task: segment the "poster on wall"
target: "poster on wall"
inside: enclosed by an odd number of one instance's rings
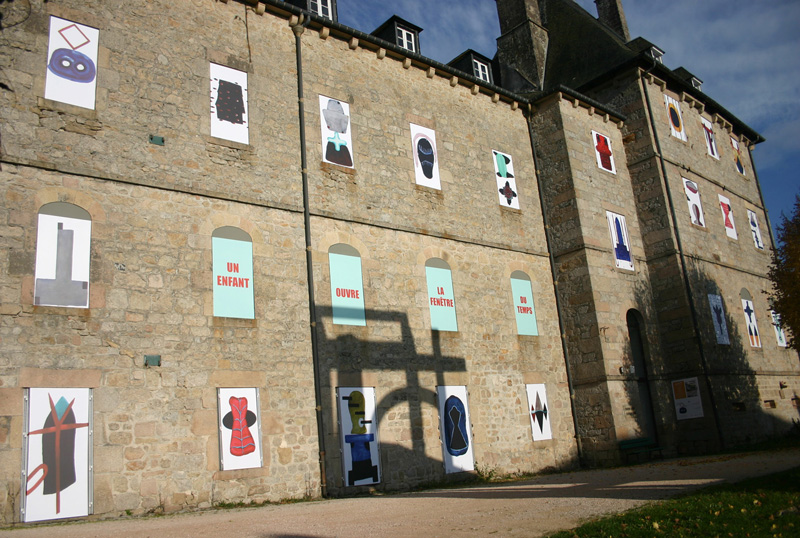
[[[679,103],[674,99],[668,95],[664,95],[664,98],[670,127],[671,135],[683,141],[687,141],[687,136],[684,127]]]
[[[610,211],[606,211],[609,230],[611,237],[615,260],[615,266],[618,268],[633,271],[634,267],[630,241],[624,216],[614,213]]]
[[[218,401],[220,469],[225,470],[256,468],[262,467],[262,460],[259,393],[258,388],[218,388]]]
[[[734,240],[738,240],[738,235],[736,231],[732,207],[728,198],[720,194],[719,196],[719,202],[723,217],[723,221],[726,231],[727,236]]]
[[[439,173],[438,153],[436,142],[435,131],[412,123],[411,122],[410,127],[416,184],[440,190],[441,188]]]
[[[730,139],[733,150],[733,155],[734,165],[736,169],[740,174],[745,175],[745,171],[743,158],[740,149],[740,145],[738,140],[732,137]]]
[[[92,429],[92,391],[88,388],[29,388],[25,405],[25,429],[23,437],[25,460],[21,508],[23,521],[29,522],[86,516],[91,513],[92,499],[92,447],[90,442]]]
[[[516,185],[513,164],[512,156],[492,149],[493,160],[499,196],[499,202],[502,207],[520,208]]]
[[[606,136],[593,130],[592,131],[592,135],[593,145],[595,150],[597,166],[602,169],[616,175],[615,163],[610,139]]]
[[[514,271],[511,275],[511,285],[517,329],[517,334],[534,336],[538,336],[538,329],[534,304],[531,281],[529,276],[521,271]]]
[[[748,219],[755,247],[760,250],[764,250],[764,246],[756,213],[748,209],[747,211]]]
[[[354,167],[350,121],[350,111],[348,103],[324,96],[319,94],[319,99],[321,126],[322,161],[350,168]]]
[[[705,118],[701,117],[700,119],[702,127],[704,132],[707,149],[708,154],[715,159],[719,159],[719,153],[717,148],[716,141],[713,130],[713,126],[711,122]]]
[[[339,416],[340,438],[342,450],[343,474],[345,486],[357,486],[375,484],[381,482],[381,475],[377,424],[375,414],[375,389],[371,387],[338,387],[337,392],[337,397],[339,404]]]
[[[777,345],[780,347],[787,347],[787,341],[782,327],[780,314],[776,312],[771,310],[770,315],[775,333]]]
[[[47,70],[45,80],[45,98],[56,101],[89,109],[95,109],[99,30],[94,28],[56,17],[51,15],[50,20]]]
[[[672,387],[677,420],[683,420],[697,418],[701,418],[704,416],[702,403],[700,395],[699,384],[697,376],[692,378],[681,379],[672,382]]]
[[[708,294],[708,299],[716,337],[717,344],[730,345],[730,342],[724,308],[721,296],[716,294]]]
[[[34,305],[89,308],[91,220],[85,219],[68,217],[40,212],[38,218],[34,292]]]
[[[751,347],[762,348],[759,331],[755,314],[754,305],[752,301],[748,299],[742,298],[742,307],[745,318],[747,330]]]
[[[361,257],[339,253],[329,252],[330,281],[333,324],[365,326],[365,306],[363,294]]]
[[[683,177],[682,180],[689,210],[692,224],[702,227],[705,227],[704,215],[700,198],[699,189],[697,183]]]
[[[215,137],[243,144],[249,144],[249,113],[247,93],[248,89],[248,73],[210,62],[210,134]]]
[[[440,430],[442,438],[443,460],[446,474],[474,470],[474,463],[471,434],[471,426],[468,407],[468,396],[466,386],[437,386],[437,395],[440,419]]]
[[[432,259],[426,262],[426,275],[429,307],[431,319],[431,330],[454,331],[458,330],[451,271],[444,260]]]
[[[532,435],[533,441],[538,441],[552,439],[550,414],[547,402],[546,389],[545,384],[527,384],[526,388],[528,404],[528,411],[531,421]]]
[[[214,317],[222,317],[246,319],[255,319],[254,303],[253,266],[253,246],[251,241],[235,239],[228,237],[212,236],[213,312]],[[245,232],[236,229],[242,237],[250,238]]]

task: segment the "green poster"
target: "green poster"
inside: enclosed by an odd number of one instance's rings
[[[251,242],[230,239],[212,236],[213,270],[213,310],[214,316],[235,318],[254,319],[253,266],[253,248]]]
[[[516,319],[517,329],[518,335],[538,335],[538,330],[532,292],[531,281],[515,278],[511,278],[511,284],[514,301],[514,308]]]
[[[333,324],[366,326],[363,293],[361,262],[361,258],[357,256],[329,253],[332,310],[333,310]]]
[[[426,273],[431,321],[431,329],[443,331],[458,331],[454,297],[451,274],[451,270],[438,267],[426,266]]]

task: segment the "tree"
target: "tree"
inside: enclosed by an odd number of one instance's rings
[[[777,240],[773,250],[773,258],[768,275],[773,284],[772,301],[774,310],[781,315],[781,324],[786,331],[788,346],[800,352],[800,294],[800,195],[796,195],[795,204],[791,218],[787,218],[785,214],[781,214],[781,222],[777,229]]]

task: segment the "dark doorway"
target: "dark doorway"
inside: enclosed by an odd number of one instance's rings
[[[650,440],[657,443],[657,432],[648,378],[646,343],[644,337],[645,333],[643,318],[638,311],[632,309],[627,312],[626,318],[631,348],[631,355],[637,387],[638,401],[631,402],[635,410],[638,424]]]

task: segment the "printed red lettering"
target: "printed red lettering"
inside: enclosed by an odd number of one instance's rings
[[[523,296],[521,296],[520,299],[520,303],[522,304],[526,304],[527,302],[527,298]]]
[[[228,272],[234,273],[238,273],[239,272],[239,268],[238,263],[234,263],[228,262],[227,264],[227,268]]]

